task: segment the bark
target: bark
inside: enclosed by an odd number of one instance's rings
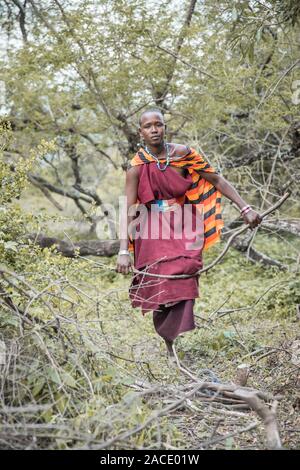
[[[76,241],[73,243],[69,241],[63,240],[53,237],[49,237],[43,234],[28,234],[26,237],[33,241],[37,244],[42,248],[50,247],[55,245],[58,252],[67,257],[76,257],[77,252],[81,256],[86,256],[90,255],[97,256],[105,256],[109,257],[114,255],[118,252],[120,243],[119,240],[84,240]]]

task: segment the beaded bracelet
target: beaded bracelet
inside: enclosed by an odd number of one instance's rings
[[[240,211],[241,215],[243,215],[243,214],[246,210],[250,208],[251,209],[250,205],[247,205],[243,207]]]
[[[248,213],[248,212],[252,210],[251,206],[250,208],[249,206],[248,208],[244,210],[241,214],[243,216]]]

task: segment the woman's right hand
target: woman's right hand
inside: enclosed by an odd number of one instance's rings
[[[133,269],[130,255],[126,254],[122,254],[124,255],[118,255],[117,260],[117,264],[116,271],[125,275],[129,273],[129,271],[133,272]]]

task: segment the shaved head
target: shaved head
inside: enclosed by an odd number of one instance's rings
[[[162,111],[157,108],[151,108],[146,110],[140,115],[139,122],[139,124],[141,127],[142,119],[146,114],[151,113],[159,114],[162,118],[163,122],[164,121],[164,117]]]

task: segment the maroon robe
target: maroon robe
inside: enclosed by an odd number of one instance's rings
[[[139,175],[138,198],[144,209],[144,216],[139,219],[145,222],[145,216],[148,221],[148,227],[140,223],[136,227],[144,232],[148,234],[148,239],[144,237],[134,237],[134,267],[139,270],[145,270],[150,273],[173,275],[178,274],[190,274],[194,273],[202,268],[202,244],[197,248],[191,245],[196,239],[186,235],[183,230],[183,236],[177,240],[174,236],[180,227],[184,228],[183,206],[177,205],[176,211],[181,211],[182,217],[182,222],[175,221],[175,212],[166,212],[150,213],[151,201],[158,199],[182,198],[184,203],[189,203],[188,199],[183,197],[185,193],[193,183],[189,173],[185,178],[170,166],[164,171],[160,171],[157,167],[156,162],[138,165]],[[171,279],[152,277],[140,274],[134,274],[129,291],[132,307],[141,307],[143,315],[150,310],[153,310],[153,319],[155,328],[158,334],[166,339],[173,340],[181,333],[195,328],[193,308],[195,302],[195,298],[199,297],[199,275],[183,279]],[[170,237],[163,238],[162,231],[168,225]],[[156,238],[151,238],[151,227],[156,227]],[[190,205],[194,217],[196,217],[195,205]],[[167,306],[171,303],[176,305]],[[168,234],[168,228],[165,233]]]

